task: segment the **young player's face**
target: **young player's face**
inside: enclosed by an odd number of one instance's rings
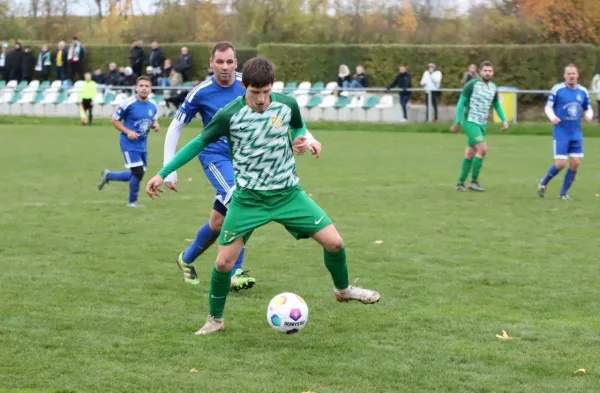
[[[237,60],[235,57],[234,51],[232,49],[228,49],[225,51],[217,51],[214,56],[210,60],[210,65],[213,71],[215,77],[220,84],[229,86],[235,79],[235,71],[237,67]]]
[[[572,67],[567,67],[565,70],[564,76],[565,80],[568,85],[573,86],[577,84],[578,78],[578,72],[576,68]]]
[[[487,81],[491,80],[494,74],[494,71],[492,67],[488,66],[484,66],[481,70],[480,74],[482,79],[485,81]]]
[[[138,82],[137,87],[137,91],[138,97],[142,99],[146,99],[149,95],[151,91],[151,85],[149,81],[148,81],[143,80]]]
[[[272,89],[272,85],[268,85],[263,87],[256,87],[250,86],[246,87],[245,101],[249,107],[255,111],[261,112],[268,108],[271,102],[270,98],[270,94]]]

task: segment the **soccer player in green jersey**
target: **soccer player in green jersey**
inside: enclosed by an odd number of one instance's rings
[[[507,130],[509,126],[498,98],[497,87],[491,80],[494,75],[493,65],[488,61],[484,61],[480,67],[480,76],[465,85],[457,105],[456,123],[451,128],[451,132],[458,132],[461,124],[467,137],[467,144],[459,178],[456,187],[457,191],[466,191],[465,182],[471,171],[471,182],[468,189],[480,192],[485,191],[479,184],[479,177],[483,162],[487,152],[487,145],[485,140],[486,126],[490,109],[492,105],[502,121],[502,131]]]
[[[306,128],[296,100],[288,96],[271,92],[275,78],[273,65],[264,58],[254,58],[243,64],[242,83],[246,89],[246,93],[220,110],[202,132],[177,153],[175,157],[148,182],[146,190],[150,198],[161,195],[163,191],[159,187],[167,176],[194,158],[209,144],[223,136],[227,137],[234,170],[236,186],[219,237],[219,251],[211,276],[211,283],[209,291],[209,316],[205,324],[196,334],[211,334],[223,330],[225,301],[230,289],[230,272],[240,252],[254,230],[272,221],[282,224],[295,239],[312,238],[323,247],[325,265],[333,279],[335,298],[339,301],[359,301],[365,304],[377,303],[380,298],[380,293],[350,285],[344,243],[329,217],[300,187],[293,153],[301,154],[309,149],[306,137]]]

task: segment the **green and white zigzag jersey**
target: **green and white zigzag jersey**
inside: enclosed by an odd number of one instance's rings
[[[235,176],[236,188],[245,189],[260,191],[281,190],[295,186],[300,182],[297,175],[292,143],[293,139],[307,132],[297,103],[294,98],[272,92],[270,106],[262,112],[253,111],[241,97],[219,110],[201,134],[206,142],[216,141],[221,136],[227,136]]]
[[[464,88],[462,94],[467,100],[466,105],[465,116],[466,120],[473,123],[485,125],[487,122],[490,109],[493,103],[498,100],[497,87],[494,82],[490,81],[487,83],[483,82],[480,78],[476,78],[468,83]]]

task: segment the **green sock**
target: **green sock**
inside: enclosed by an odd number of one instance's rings
[[[473,161],[472,159],[470,160],[466,158],[463,158],[460,175],[458,182],[458,184],[464,184],[471,170],[472,165]]]
[[[211,278],[211,283],[209,291],[209,310],[210,315],[216,318],[223,318],[226,298],[231,289],[231,272],[220,272],[216,270],[216,267],[213,267]]]
[[[472,182],[478,182],[478,177],[483,163],[483,159],[476,156],[473,159],[472,178]]]
[[[344,247],[339,252],[332,253],[324,249],[324,262],[326,267],[329,271],[332,277],[335,289],[346,289],[349,285],[348,270],[346,262],[346,252]]]

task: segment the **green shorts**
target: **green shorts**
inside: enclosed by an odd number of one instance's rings
[[[473,146],[485,142],[486,126],[487,125],[483,125],[467,121],[464,121],[463,128],[464,132],[467,137],[467,146]]]
[[[298,186],[282,192],[263,192],[235,189],[229,205],[219,238],[219,245],[228,245],[236,239],[243,237],[246,244],[254,230],[273,221],[282,224],[291,235],[298,239],[310,238],[317,232],[333,223],[325,212]]]

